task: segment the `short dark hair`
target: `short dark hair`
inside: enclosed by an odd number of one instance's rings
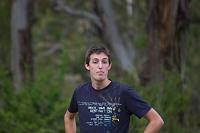
[[[97,54],[104,53],[107,57],[108,55],[109,64],[111,64],[111,53],[109,49],[103,45],[93,45],[95,46],[91,46],[87,51],[85,57],[85,64],[89,65],[90,60],[90,56],[95,53]]]

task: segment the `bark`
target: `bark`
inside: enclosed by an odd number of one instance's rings
[[[182,34],[186,26],[187,18],[187,11],[188,1],[186,0],[165,0],[161,1],[157,0],[152,0],[150,1],[149,2],[149,7],[150,11],[148,24],[150,41],[149,44],[148,54],[148,58],[145,64],[144,65],[142,72],[140,74],[140,78],[142,82],[142,83],[146,83],[151,80],[154,79],[159,79],[161,76],[161,69],[163,68],[170,71],[176,68],[176,69],[180,74],[181,70],[181,47],[179,41],[180,41],[180,37]]]
[[[132,53],[133,53],[134,53],[133,49],[127,49],[124,43],[119,31],[118,30],[117,24],[115,20],[115,15],[112,8],[112,4],[110,0],[100,0],[98,1],[99,3],[100,9],[102,12],[101,16],[103,23],[104,27],[105,27],[103,32],[105,40],[108,40],[108,42],[113,50],[117,58],[120,62],[120,64],[123,70],[133,73],[134,73],[133,56],[129,56],[129,55],[134,55]],[[131,51],[132,52],[131,54],[128,53]]]
[[[33,73],[33,66],[32,51],[30,41],[30,28],[28,14],[29,16],[29,12],[28,10],[30,5],[30,0],[14,0],[12,4],[11,19],[11,71],[13,80],[13,84],[14,88],[18,91],[23,87],[24,81],[26,78],[25,74],[27,70],[28,71],[29,71],[31,76]]]
[[[127,3],[126,7],[127,13],[128,16],[132,16],[133,14],[133,0],[126,0],[126,5]]]

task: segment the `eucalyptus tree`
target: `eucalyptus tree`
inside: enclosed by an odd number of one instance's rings
[[[148,30],[149,36],[149,45],[148,49],[147,60],[143,67],[143,69],[141,73],[140,74],[140,78],[143,83],[146,83],[151,80],[162,78],[161,69],[172,71],[174,70],[178,72],[180,76],[184,74],[183,67],[182,51],[184,48],[184,44],[183,37],[184,33],[188,26],[187,19],[188,21],[188,13],[189,1],[187,0],[165,0],[161,1],[157,0],[151,0],[147,2],[149,13],[149,17],[147,23]]]
[[[25,80],[29,78],[26,76],[32,77],[33,75],[33,59],[31,43],[31,39],[30,22],[32,2],[34,2],[30,0],[14,0],[13,2],[12,0],[11,15],[11,71],[13,80],[13,84],[14,88],[18,91],[22,88],[25,81]]]

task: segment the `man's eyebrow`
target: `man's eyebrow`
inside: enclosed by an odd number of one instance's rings
[[[104,58],[101,59],[103,60],[107,60],[109,58],[106,57]],[[99,58],[92,58],[92,60],[99,60]]]
[[[98,58],[92,58],[92,60],[98,60]]]

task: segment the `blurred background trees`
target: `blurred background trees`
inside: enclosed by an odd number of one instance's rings
[[[79,83],[89,80],[88,74],[83,66],[84,62],[84,53],[87,48],[93,44],[105,44],[113,51],[113,68],[110,74],[110,78],[130,84],[135,89],[161,113],[165,121],[165,125],[161,132],[168,133],[199,132],[199,127],[200,123],[199,116],[200,109],[199,86],[199,69],[200,64],[198,51],[200,47],[199,43],[200,27],[200,1],[196,0],[152,0],[148,1],[144,0],[129,0],[125,1],[115,0],[87,0],[83,1],[77,0],[41,0],[1,0],[0,5],[0,79],[0,132],[5,133],[15,132],[18,133],[28,132],[47,133],[64,132],[63,119],[63,115],[66,109],[74,89]],[[132,117],[130,129],[130,132],[141,132],[146,122]]]

